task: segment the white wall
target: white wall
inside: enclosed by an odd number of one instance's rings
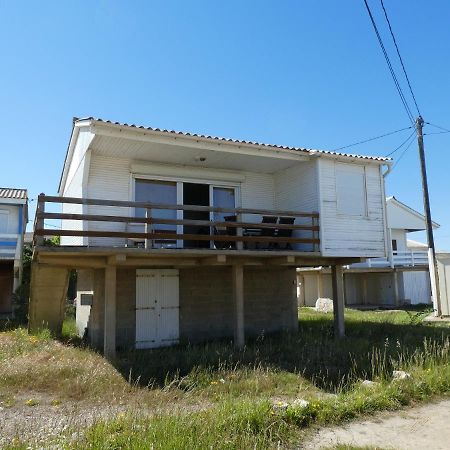
[[[136,161],[102,156],[93,153],[91,157],[89,175],[87,187],[87,196],[92,198],[122,200],[126,201],[133,200],[132,174],[136,169]],[[274,209],[274,180],[271,175],[234,171],[230,173],[230,184],[236,184],[236,176],[240,178],[241,204],[243,208]],[[131,208],[126,208],[102,206],[89,206],[89,212],[93,214],[125,215],[132,214]],[[122,223],[92,222],[88,224],[90,230],[125,231],[126,225]],[[126,242],[122,239],[98,238],[91,238],[88,244],[93,245],[124,246]],[[172,166],[166,166],[164,176],[172,179],[181,178],[186,170],[182,167]],[[210,169],[204,170],[196,169],[198,178],[203,179],[207,178],[208,174],[214,178],[214,174],[220,174],[222,179],[224,171]],[[145,171],[151,171],[151,162],[145,162]],[[190,176],[195,175],[195,170],[190,170]],[[156,172],[160,165],[155,164]]]
[[[78,138],[75,145],[72,162],[69,168],[65,184],[62,190],[62,195],[66,197],[78,197],[76,198],[86,197],[86,187],[89,165],[90,152],[86,151],[94,135],[86,129],[80,129]],[[62,204],[62,213],[77,214],[87,213],[87,207],[82,205],[72,204]],[[87,238],[79,237],[61,236],[61,245],[87,245]],[[69,230],[83,230],[83,225],[82,221],[72,220],[62,220],[62,228]]]
[[[397,242],[397,251],[403,252],[409,250],[407,246],[407,236],[405,230],[399,229],[391,229],[391,240],[396,240]]]
[[[326,298],[332,298],[332,281],[331,274],[327,273],[319,273],[315,271],[298,272],[299,292],[299,304],[302,306],[314,306],[319,297]],[[321,285],[319,288],[319,281]]]
[[[18,234],[19,218],[19,209],[20,209],[18,205],[10,204],[2,204],[0,201],[0,211],[6,211],[6,215],[2,217],[7,217],[7,225],[6,230],[0,230],[0,234],[6,233],[7,234]]]
[[[426,271],[417,271],[403,272],[403,279],[404,297],[406,300],[410,300],[411,304],[418,304],[422,303],[431,304],[431,290],[430,279],[428,270]]]
[[[439,282],[439,286],[441,302],[441,311],[443,316],[450,316],[450,253],[442,253],[437,255],[438,267]]]
[[[282,210],[287,210],[303,212],[319,212],[319,200],[317,186],[316,160],[303,162],[293,167],[280,171],[276,172],[274,179],[275,197],[275,209]],[[292,237],[307,238],[312,238],[312,231],[295,231]],[[309,251],[313,251],[312,244],[299,244],[292,247],[294,248]],[[312,225],[311,218],[297,218],[295,224],[301,224]]]
[[[342,256],[381,257],[385,256],[385,235],[384,208],[383,179],[378,165],[365,164],[367,200],[367,213],[365,217],[340,214],[338,210],[336,188],[336,176],[335,169],[337,162],[326,158],[320,158],[319,162],[321,205],[322,251],[324,256]]]

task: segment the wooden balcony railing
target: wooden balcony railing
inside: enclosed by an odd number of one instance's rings
[[[82,198],[47,196],[41,193],[38,197],[34,234],[34,245],[42,245],[44,236],[64,236],[98,238],[121,238],[125,240],[141,241],[146,248],[152,248],[155,242],[175,242],[177,247],[186,248],[189,242],[210,241],[211,248],[230,249],[249,249],[252,245],[257,249],[293,249],[293,245],[304,244],[299,251],[318,251],[320,242],[319,237],[319,214],[315,212],[310,213],[293,211],[265,210],[244,208],[227,208],[192,205],[180,205]],[[45,223],[47,219],[67,221],[80,221],[84,224],[94,222],[119,224],[118,230],[104,229],[83,226],[63,228],[62,229],[46,228]],[[89,205],[89,213],[46,212],[46,203],[54,203],[70,205]],[[91,211],[97,207],[115,207],[115,214],[92,214]],[[199,212],[209,216],[210,220],[185,218],[185,212]],[[158,217],[157,211],[175,211],[176,218]],[[136,210],[145,211],[144,217],[136,216]],[[130,228],[140,226],[144,231],[134,231]],[[123,211],[123,207],[127,213],[118,216],[117,210]],[[219,220],[214,219],[215,214],[224,217]],[[167,229],[161,229],[161,225],[165,225]]]

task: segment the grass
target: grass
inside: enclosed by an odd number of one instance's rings
[[[55,341],[46,333],[30,337],[22,328],[0,333],[0,395],[24,392],[32,385],[34,391],[51,395],[64,400],[120,402],[132,405],[128,411],[109,421],[98,421],[79,439],[61,438],[57,445],[62,448],[77,449],[129,448],[180,449],[208,448],[231,449],[285,447],[309,426],[335,424],[377,411],[398,409],[402,406],[450,393],[450,327],[423,323],[421,312],[361,312],[346,310],[347,338],[335,341],[332,331],[332,316],[303,308],[300,312],[300,333],[257,338],[240,351],[225,342],[121,353],[114,367],[93,351],[75,346],[80,343],[73,339],[74,323],[65,324],[64,339],[69,345]],[[405,380],[392,380],[392,370],[406,370],[412,377]],[[297,406],[292,402],[297,398],[309,400],[308,406]],[[363,379],[376,381],[371,387],[360,384]],[[22,443],[17,443],[9,448],[21,448]]]

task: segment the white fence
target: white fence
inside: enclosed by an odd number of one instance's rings
[[[351,265],[352,268],[359,268],[382,267],[403,267],[428,266],[428,255],[426,251],[397,251],[393,253],[391,260],[388,258],[372,258],[363,263],[356,263]]]

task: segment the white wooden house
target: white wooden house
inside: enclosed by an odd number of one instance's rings
[[[44,248],[36,241],[31,298],[31,328],[46,323],[57,331],[61,323],[61,300],[69,268],[79,269],[77,320],[80,332],[86,332],[93,346],[103,346],[110,355],[117,347],[155,347],[185,340],[193,341],[233,335],[240,346],[245,336],[297,327],[295,267],[325,264],[335,267],[337,297],[342,297],[341,266],[365,258],[385,258],[389,247],[385,224],[384,175],[390,163],[388,159],[235,140],[110,122],[92,118],[75,120],[61,177],[58,197],[39,197],[35,236],[61,234],[61,248]],[[62,218],[62,231],[44,228],[43,219]],[[53,289],[54,296],[40,297],[39,290],[57,281],[61,290]],[[50,213],[45,207],[50,203],[62,203],[62,213]],[[342,308],[337,308],[336,316],[342,333]]]
[[[28,215],[27,204],[27,189],[0,188],[0,315],[10,315],[12,312],[12,300],[13,294],[19,286],[21,282],[22,270],[22,262],[23,240]]]
[[[407,238],[411,233],[425,230],[425,216],[393,197],[388,197],[386,201],[387,223],[387,235],[389,239],[389,251],[387,257],[377,258],[368,258],[365,262],[354,263],[344,268],[345,288],[345,301],[347,305],[365,306],[370,305],[395,306],[407,304],[431,304],[431,287],[428,266],[428,256],[427,245]],[[319,266],[311,268],[298,268],[298,287],[299,304],[313,306],[319,297],[332,298],[331,279],[331,272],[329,268]],[[438,228],[439,224],[433,222],[433,228]]]

